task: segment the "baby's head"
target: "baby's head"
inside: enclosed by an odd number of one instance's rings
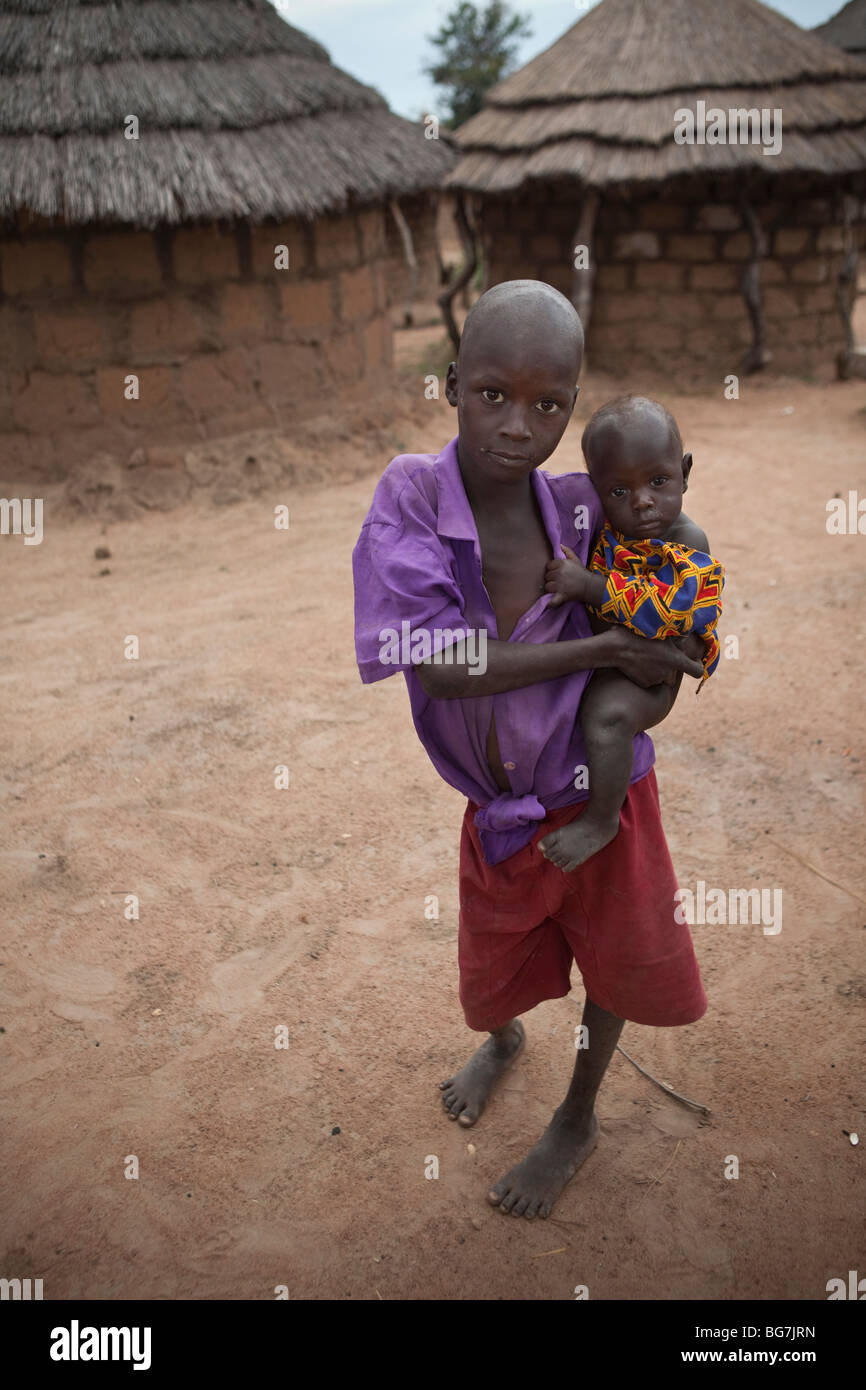
[[[603,505],[606,517],[617,532],[638,539],[664,538],[680,515],[692,462],[692,454],[684,454],[679,429],[671,413],[658,402],[644,397],[624,396],[603,405],[588,421],[582,437],[582,446],[588,472]]]
[[[570,419],[577,394],[577,381],[582,358],[583,330],[575,308],[567,298],[545,282],[518,279],[496,285],[479,298],[466,318],[457,362],[449,365],[445,397],[457,408],[461,463],[479,474],[497,482],[519,482],[552,455]]]

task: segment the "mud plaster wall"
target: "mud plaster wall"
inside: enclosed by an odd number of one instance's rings
[[[333,410],[347,394],[358,393],[392,361],[392,332],[387,303],[385,209],[376,207],[320,221],[159,229],[153,232],[110,228],[73,230],[48,226],[0,237],[0,477],[65,477],[77,459],[105,450],[124,458],[141,445],[187,443],[256,428],[290,429],[293,419]],[[275,269],[276,245],[288,246],[290,269]],[[138,376],[139,400],[125,398],[125,379]]]
[[[708,376],[736,373],[743,352],[752,341],[751,324],[740,287],[751,244],[730,190],[720,195],[710,185],[697,181],[674,196],[632,200],[605,198],[600,204],[590,253],[596,267],[587,357],[594,368],[621,373],[624,369],[683,370]],[[770,370],[807,374],[833,360],[846,341],[837,302],[837,280],[843,257],[838,212],[829,198],[803,195],[752,201],[766,235],[769,255],[761,261],[760,277],[767,346],[774,354]],[[482,228],[487,284],[521,276],[547,280],[569,296],[573,290],[572,251],[580,208],[572,187],[540,184],[528,197],[486,200],[476,214]],[[853,202],[859,248],[866,246],[866,205]]]

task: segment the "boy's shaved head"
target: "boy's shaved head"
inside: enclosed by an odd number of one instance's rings
[[[541,329],[548,341],[553,337],[573,354],[577,376],[583,352],[583,331],[579,316],[570,300],[546,282],[533,280],[512,280],[496,285],[484,293],[468,313],[463,327],[458,360],[464,361],[490,333],[505,335],[512,341],[524,338]]]
[[[578,390],[577,381],[582,360],[583,334],[579,316],[569,300],[549,284],[531,279],[499,283],[482,295],[466,317],[458,358],[448,366],[445,396],[458,411],[458,456],[463,476],[476,486],[506,485],[525,489],[530,473],[550,456],[559,442],[571,416]]]
[[[662,403],[646,397],[624,395],[604,404],[591,417],[584,429],[581,445],[589,471],[609,450],[616,440],[637,435],[659,442],[666,437],[672,452],[680,457],[683,452],[681,436],[675,419]]]

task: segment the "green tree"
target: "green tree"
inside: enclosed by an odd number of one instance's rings
[[[453,128],[460,126],[481,108],[484,94],[507,74],[514,62],[518,40],[531,37],[530,16],[515,13],[501,0],[490,0],[485,9],[463,0],[450,13],[437,33],[427,38],[439,51],[438,59],[425,66],[424,71],[437,85],[446,89],[449,106],[448,124]]]

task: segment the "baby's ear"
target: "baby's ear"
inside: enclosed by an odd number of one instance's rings
[[[692,466],[693,460],[691,453],[685,453],[682,458],[683,480],[683,492],[687,491],[689,477]]]

